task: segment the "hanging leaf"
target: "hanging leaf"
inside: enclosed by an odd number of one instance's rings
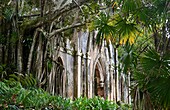
[[[12,8],[8,7],[4,9],[6,10],[3,12],[3,14],[4,18],[8,21],[10,21],[13,15],[13,13]]]
[[[51,71],[51,70],[53,66],[52,61],[50,60],[48,60],[47,63],[48,70]]]
[[[137,27],[137,24],[133,23],[130,22],[130,24],[126,19],[122,19],[121,21],[116,24],[117,25],[116,28],[118,31],[118,33],[120,37],[120,44],[126,44],[127,40],[130,44],[131,46],[134,42],[136,38],[136,36],[137,36],[141,33]]]
[[[98,13],[98,17],[97,15],[96,18],[89,24],[88,29],[91,31],[95,29],[99,30],[98,31],[97,37],[96,39],[97,43],[102,43],[100,42],[104,39],[107,39],[107,41],[111,39],[111,36],[112,38],[115,32],[115,30],[113,26],[115,22],[116,21],[113,21],[111,20],[109,15],[103,12],[102,11],[99,15]]]
[[[16,32],[12,32],[10,41],[13,45],[14,44],[18,41],[18,37]]]

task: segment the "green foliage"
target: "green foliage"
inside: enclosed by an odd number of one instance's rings
[[[89,27],[89,31],[90,30],[98,29],[98,32],[96,40],[98,44],[99,43],[104,39],[106,39],[106,41],[112,41],[113,44],[126,44],[126,42],[130,42],[128,43],[133,44],[135,40],[136,36],[142,35],[139,33],[141,33],[139,29],[137,24],[135,23],[133,19],[132,20],[130,15],[128,18],[124,18],[119,14],[115,14],[111,16],[108,13],[104,12],[100,12],[97,17],[92,21],[88,27]]]
[[[151,49],[147,51],[141,59],[141,65],[145,73],[149,73],[149,75],[154,76],[161,76],[163,75],[165,77],[170,75],[169,72],[170,68],[169,63],[170,65],[170,55],[168,53],[163,55],[161,55],[153,49]]]
[[[5,66],[7,65],[0,65],[0,79],[3,79],[4,76],[7,76],[7,71],[6,73]]]
[[[9,80],[13,81],[17,81],[21,83],[22,86],[26,88],[31,87],[35,87],[37,84],[36,80],[33,76],[32,74],[25,74],[25,75],[20,73],[16,73],[14,74],[10,74],[9,76]]]
[[[84,18],[88,21],[92,19],[94,19],[92,18],[96,15],[95,14],[99,12],[99,8],[100,8],[99,4],[95,3],[97,2],[91,2],[93,3],[83,5],[82,7],[83,13],[82,14]],[[90,15],[90,16],[89,17],[89,15]]]
[[[92,23],[88,24],[88,27],[90,31],[95,30],[93,29],[98,29],[98,32],[96,40],[97,43],[101,43],[101,42],[105,37],[106,39],[114,34],[115,30],[113,27],[114,26],[109,25],[109,21],[110,17],[107,13],[102,12],[100,13],[99,14],[94,20]]]
[[[134,45],[130,45],[127,41],[124,47],[123,45],[123,48],[120,49],[122,49],[121,52],[119,48],[119,54],[120,52],[119,56],[121,56],[120,59],[121,65],[120,69],[122,69],[119,71],[123,71],[125,73],[131,72],[131,71],[135,66],[136,68],[137,62],[137,54],[134,49]]]
[[[140,5],[141,7],[141,2],[143,1],[139,0],[129,0],[131,1],[127,0],[122,1],[124,2],[122,8],[122,12],[126,14],[133,13],[135,10],[136,12],[137,7],[138,9]]]
[[[5,39],[3,34],[1,32],[0,34],[0,44],[5,44]]]
[[[118,33],[117,33],[120,37],[120,44],[126,44],[128,42],[132,45],[134,43],[136,36],[140,34],[140,32],[137,26],[139,26],[137,24],[132,21],[130,21],[127,19],[121,19],[123,20],[119,21],[115,27]]]
[[[131,110],[131,108],[129,105],[125,104],[118,105],[111,101],[102,99],[103,98],[97,97],[91,98],[89,99],[85,97],[81,97],[73,101],[67,98],[63,98],[60,96],[55,96],[51,95],[43,90],[34,88],[26,89],[22,87],[21,83],[20,83],[16,81],[5,80],[2,82],[0,82],[0,109],[12,109],[16,110],[25,109],[45,109],[49,110],[53,109],[58,110],[90,110],[88,109],[95,110],[115,110],[119,108],[119,109],[124,110]]]
[[[16,72],[16,66],[13,64],[8,65],[6,64],[1,64],[0,67],[0,80],[7,79],[9,78],[9,75],[14,73],[15,70]]]
[[[125,1],[117,0],[111,4],[111,0],[107,0],[103,2],[109,7],[113,3],[112,8],[114,8],[114,10],[112,14],[110,14],[110,11],[105,10],[100,12],[94,17],[92,18],[92,22],[88,26],[89,30],[93,30],[96,29],[98,30],[97,39],[96,38],[97,43],[99,43],[104,39],[109,40],[113,42],[113,44],[126,44],[127,40],[130,44],[133,44],[138,36],[143,36],[143,31],[151,29],[155,27],[155,26],[161,29],[163,25],[161,23],[165,23],[168,18],[169,20],[169,16],[168,12],[169,10],[168,6],[169,2],[166,0],[153,0],[149,1],[133,0],[123,0]],[[115,11],[115,7],[117,7],[116,9]]]
[[[13,16],[14,12],[12,7],[7,6],[4,8],[4,12],[2,14],[4,18],[8,21],[12,21],[11,20]]]
[[[140,64],[138,64],[138,66],[135,70],[133,74],[133,76],[136,82],[142,93],[142,97],[145,97],[146,90],[149,94],[148,97],[150,97],[151,101],[150,103],[154,105],[152,106],[155,108],[159,107],[160,108],[166,108],[166,109],[170,108],[170,84],[169,86],[170,80],[169,81],[170,75],[170,55],[168,54],[160,54],[153,49],[149,49],[148,51],[143,54],[140,58]],[[141,98],[140,100],[142,100]]]
[[[0,81],[7,80],[13,81],[16,82],[14,81],[20,82],[23,87],[27,88],[32,87],[36,87],[37,83],[36,79],[34,78],[33,74],[29,73],[31,74],[26,74],[15,72],[16,70],[17,72],[15,65],[11,64],[11,65],[2,64],[1,66],[0,64]]]
[[[18,40],[18,36],[16,32],[12,32],[11,35],[10,43],[15,44]]]
[[[76,110],[90,110],[88,109],[93,110],[100,110],[100,109],[104,110],[108,109],[106,110],[116,110],[114,109],[118,108],[118,104],[117,106],[114,102],[106,100],[104,100],[104,99],[100,97],[96,97],[88,99],[89,98],[83,97],[85,98],[81,97],[77,99],[73,102],[73,108]]]
[[[51,63],[53,63],[51,59],[48,59],[47,61],[47,65],[49,72],[50,72],[53,66],[53,64]]]

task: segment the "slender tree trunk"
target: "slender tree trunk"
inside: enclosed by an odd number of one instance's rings
[[[36,29],[34,35],[32,46],[30,50],[29,58],[28,59],[27,70],[28,74],[31,70],[32,61],[34,49],[37,41],[38,43],[37,53],[36,64],[36,76],[39,81],[39,87],[40,87],[46,83],[46,77],[43,81],[44,74],[45,76],[46,70],[45,72],[46,68],[44,66],[44,57],[45,59],[44,54],[45,50],[43,50],[47,48],[43,46],[45,42],[43,40],[43,35],[41,32],[39,35],[38,29]],[[44,12],[45,2],[47,0],[39,0],[40,8],[41,9],[40,12],[40,17],[43,17],[44,16]],[[36,40],[39,39],[38,41]]]
[[[47,53],[49,42],[48,40],[46,44],[45,42],[43,54],[43,62],[42,67],[43,65],[43,70],[41,75],[39,79],[38,77],[39,83],[39,87],[44,86],[46,84],[47,84],[48,75],[47,71],[48,73],[47,66],[47,60],[46,62],[47,57]],[[44,89],[47,90],[46,85]]]
[[[17,67],[18,65],[18,72],[22,72],[23,67],[21,66],[23,66],[22,61],[22,40],[23,38],[22,37],[24,36],[20,35],[18,21],[18,15],[19,9],[18,11],[19,8],[18,7],[19,3],[18,0],[16,0],[16,16],[15,14],[16,17],[15,22],[17,35],[19,39],[18,42],[18,51],[17,49],[18,55],[17,59],[18,61],[17,60],[18,64]]]
[[[38,35],[38,31],[36,30],[34,35],[32,44],[29,54],[27,66],[27,72],[29,75],[30,71],[32,62],[32,58],[34,49],[36,42],[37,37]]]
[[[40,35],[39,38],[39,44],[37,50],[37,56],[36,63],[37,61],[36,69],[37,67],[36,71],[37,69],[36,73],[37,71],[37,75],[36,75],[39,80],[42,73],[42,66],[43,58],[42,60],[43,56],[43,50],[42,46],[43,42],[42,39],[42,35]]]
[[[22,64],[22,39],[21,36],[18,42],[18,49],[17,53],[18,51],[18,56],[17,61],[18,59],[17,63],[18,61],[18,72],[22,72],[22,67],[23,69]]]

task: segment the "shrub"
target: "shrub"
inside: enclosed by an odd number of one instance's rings
[[[52,95],[45,91],[40,88],[32,88],[26,89],[22,87],[21,83],[20,83],[16,81],[6,80],[2,81],[4,82],[0,81],[0,109],[8,109],[13,110],[28,109],[28,110],[32,109],[36,109],[55,110],[118,110],[116,109],[124,110],[130,110],[131,108],[125,104],[121,104],[121,106],[120,106],[116,104],[112,101],[106,100],[102,98],[98,97],[94,97],[89,99],[86,97],[82,97],[78,98],[73,101],[72,100],[68,98],[64,98],[60,96],[56,96]]]

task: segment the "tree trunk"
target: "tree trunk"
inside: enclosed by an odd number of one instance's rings
[[[22,37],[20,36],[18,43],[18,51],[17,49],[18,54],[17,61],[18,59],[17,63],[18,61],[18,66],[17,64],[18,68],[18,72],[20,72],[21,74],[23,66],[22,65]]]
[[[36,64],[36,71],[37,75],[36,75],[39,80],[42,73],[42,66],[43,58],[42,60],[43,56],[43,52],[42,43],[43,45],[42,39],[42,35],[39,35],[39,41],[38,39],[39,43],[38,41],[39,44],[37,49],[37,53]]]
[[[18,19],[18,15],[19,9],[18,11],[19,8],[18,7],[19,3],[18,0],[16,0],[16,10],[15,8],[16,14],[15,12],[16,16],[15,14],[16,17],[15,22],[16,28],[16,32],[19,40],[18,41],[18,47],[17,52],[18,52],[17,56],[18,54],[17,58],[17,62],[18,72],[20,72],[21,73],[23,68],[22,59],[22,43],[23,37],[24,36],[20,35],[19,30]]]
[[[29,54],[27,66],[27,72],[29,75],[30,71],[32,62],[32,58],[34,49],[36,42],[36,40],[38,36],[38,31],[36,30],[34,35],[32,44]]]

